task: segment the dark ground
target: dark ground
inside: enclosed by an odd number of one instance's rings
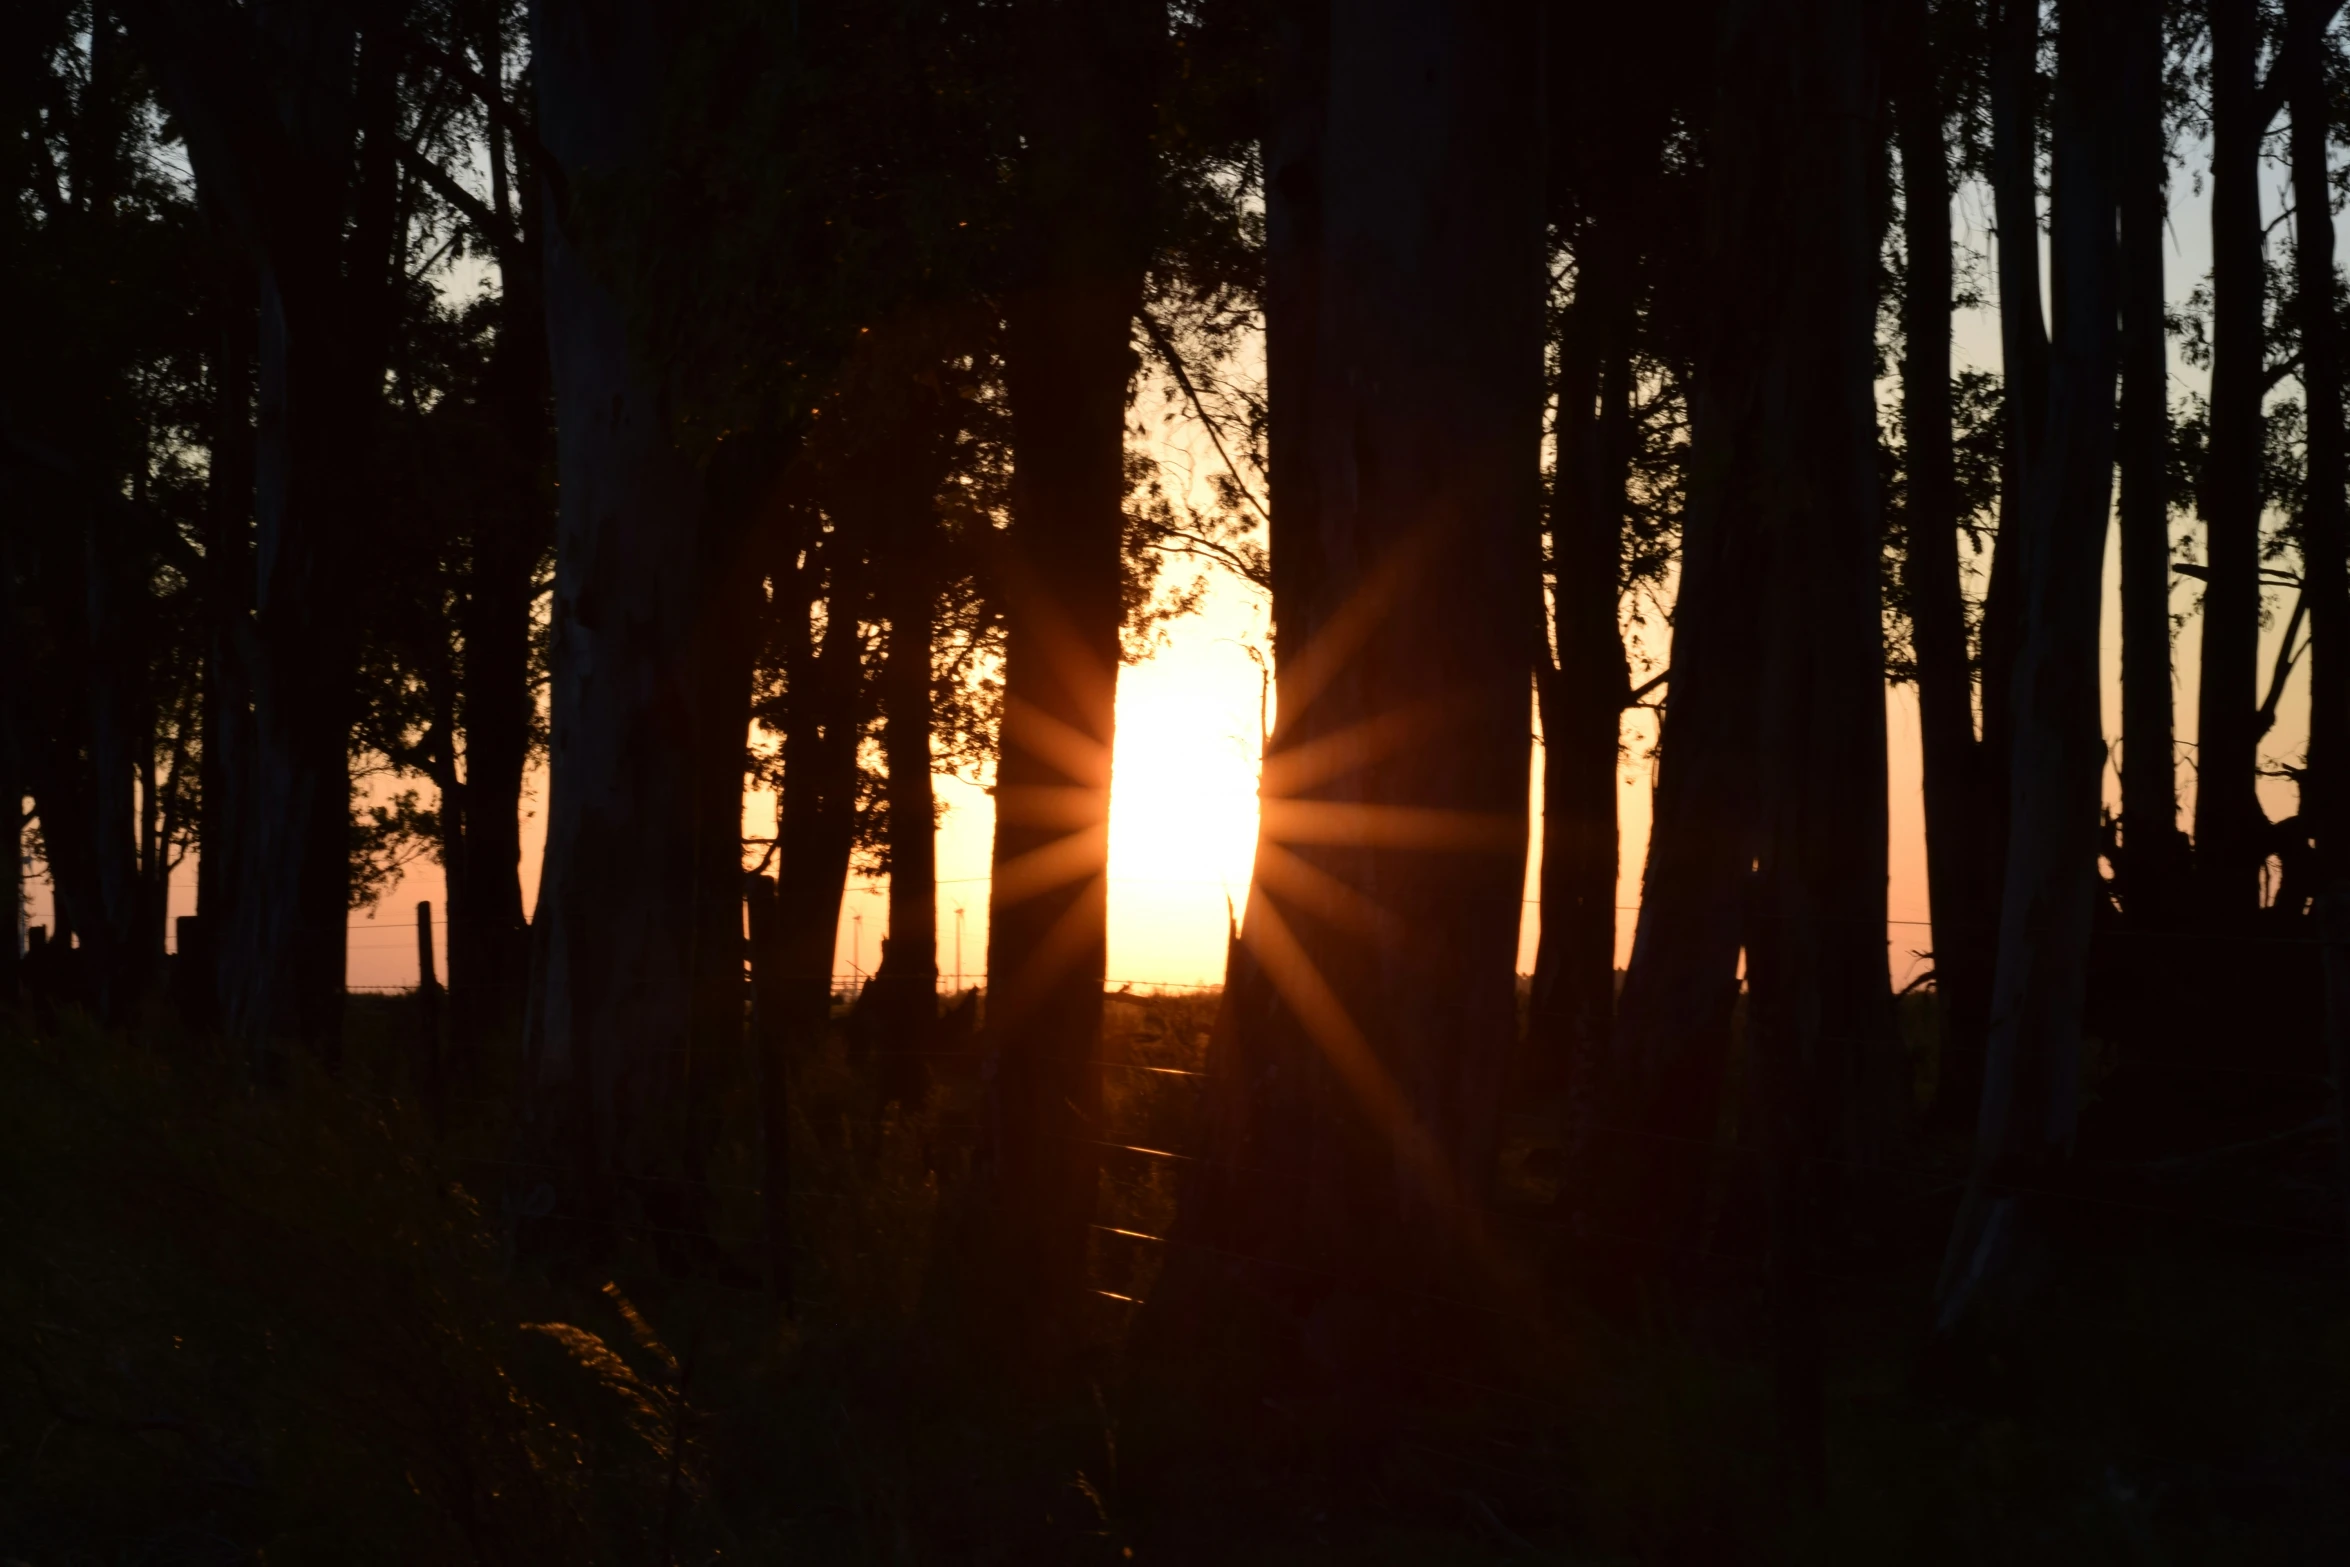
[[[918,1113],[876,1102],[883,1056],[846,1024],[795,1084],[802,1305],[785,1323],[756,1289],[664,1272],[641,1234],[597,1277],[552,1278],[507,1254],[498,1084],[469,1083],[436,1143],[410,1096],[411,1002],[360,997],[342,1077],[307,1073],[282,1097],[253,1099],[203,1042],[109,1038],[78,1019],[16,1019],[0,1037],[0,1563],[589,1562],[2314,1562],[2350,1560],[2350,1298],[2321,1090],[2275,1066],[2183,1078],[2158,1050],[2101,1045],[2080,1179],[2046,1204],[2055,1247],[2030,1332],[1989,1355],[1927,1366],[1917,1353],[1959,1172],[1956,1147],[1914,1127],[1822,1281],[1830,1357],[1828,1507],[1807,1525],[1780,1503],[1753,1259],[1732,1244],[1670,1288],[1592,1290],[1560,1227],[1544,1218],[1557,1109],[1517,1095],[1502,1176],[1503,1232],[1544,1286],[1540,1320],[1495,1323],[1481,1375],[1415,1401],[1371,1449],[1311,1408],[1272,1409],[1236,1428],[1186,1429],[1182,1401],[1137,1394],[1122,1343],[1173,1216],[1173,1160],[1108,1154],[1081,1372],[1050,1398],[1020,1391],[971,1346],[967,1289],[983,1271],[967,1176],[980,1105],[968,1039],[948,1041]],[[1138,1149],[1182,1150],[1212,996],[1118,997],[1105,1050],[1116,1137]],[[724,1129],[703,1231],[718,1257],[750,1258],[759,1209],[748,1103]],[[2220,1102],[2219,1135],[2178,1147],[2180,1097]],[[1931,1011],[1914,998],[1903,1013],[1921,1086],[1934,1075]],[[1719,1166],[1723,1234],[1750,1222],[1737,1154]]]

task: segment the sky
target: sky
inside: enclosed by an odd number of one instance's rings
[[[1199,986],[1221,980],[1229,908],[1243,913],[1254,837],[1260,674],[1247,648],[1265,648],[1268,606],[1258,589],[1213,571],[1199,613],[1171,624],[1157,653],[1120,673],[1111,814],[1108,976],[1113,986]],[[1888,962],[1891,981],[1906,984],[1930,952],[1916,699],[1910,687],[1888,690]],[[939,964],[943,980],[976,983],[985,971],[987,874],[993,803],[976,781],[941,779]],[[377,910],[353,915],[348,972],[353,987],[407,988],[416,982],[415,904],[444,905],[440,869],[428,861],[411,866]],[[1627,713],[1620,799],[1618,964],[1629,956],[1648,830],[1655,714]],[[2205,148],[2188,146],[2174,181],[2166,289],[2180,303],[2208,270],[2209,199],[2193,172],[2208,165]],[[853,877],[844,905],[835,968],[845,979],[871,970],[887,927],[886,881]],[[1145,394],[1136,404],[1170,478],[1203,480],[1217,462],[1199,428],[1180,417],[1161,424],[1161,399]],[[2189,616],[2178,631],[2174,660],[2182,808],[2192,808],[2195,670],[2200,623]],[[2106,734],[2119,731],[2117,540],[2109,534],[2103,670]],[[1999,366],[1995,304],[1959,313],[1954,329],[1960,368]],[[2306,731],[2306,665],[2290,684],[2264,759],[2296,757]],[[1528,785],[1534,829],[1518,967],[1530,971],[1540,924],[1531,881],[1540,856],[1540,747]],[[523,881],[526,904],[535,898],[545,779],[534,775],[525,804]],[[1972,185],[1959,190],[1953,214],[1962,242],[1987,250],[1987,193]],[[2173,398],[2205,390],[2205,374],[2182,362],[2173,343]],[[773,797],[746,801],[746,834],[772,832]],[[174,877],[173,914],[193,912],[193,863]],[[2292,810],[2290,784],[2270,778],[2261,787],[2272,816]],[[2273,622],[2264,639],[2262,667],[2266,671],[2285,617],[2272,588]],[[1666,631],[1654,626],[1642,652],[1661,669]],[[2282,184],[2272,177],[2263,217],[2275,218],[2284,205]],[[2173,611],[2190,609],[2195,583],[2177,584]],[[35,888],[31,920],[48,919],[47,889]],[[2118,777],[2107,767],[2107,797],[2118,802]],[[2272,244],[2289,244],[2290,223],[2275,228]],[[445,965],[445,931],[435,935]]]

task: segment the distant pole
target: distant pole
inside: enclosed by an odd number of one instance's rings
[[[963,989],[963,935],[965,912],[964,906],[959,903],[955,907],[955,991],[959,995]]]
[[[438,987],[433,936],[432,905],[429,901],[420,901],[416,907],[416,926],[418,947],[419,977],[418,991],[420,995],[436,992]]]
[[[861,993],[863,973],[861,963],[861,944],[862,912],[852,914],[852,974],[857,990]]]

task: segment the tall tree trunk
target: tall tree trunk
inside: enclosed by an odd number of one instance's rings
[[[260,312],[253,608],[247,645],[252,713],[234,923],[220,938],[226,1019],[267,1071],[289,1041],[332,1050],[338,1041],[345,971],[350,816],[348,750],[358,642],[349,606],[354,478],[368,472],[389,331],[398,234],[397,73],[405,6],[369,9],[364,25],[345,7],[270,8],[256,13],[145,0],[120,7],[165,87],[207,199],[234,222],[258,263]]]
[[[2199,499],[2206,527],[2207,561],[2198,707],[2195,861],[2201,911],[2221,924],[2241,921],[2258,906],[2264,818],[2256,794],[2262,488],[2265,256],[2260,197],[2261,151],[2266,116],[2257,74],[2259,23],[2257,0],[2211,0],[2213,335],[2209,446]]]
[[[111,515],[93,512],[83,538],[87,641],[80,653],[87,671],[90,798],[85,819],[96,873],[96,907],[88,911],[82,929],[99,1016],[118,1025],[127,1021],[144,993],[146,980],[141,939],[137,786],[141,732],[137,711],[141,655],[136,618],[144,584],[124,580],[143,565],[143,552],[116,533]]]
[[[2304,577],[2312,621],[2309,747],[2302,787],[2303,812],[2313,830],[2328,886],[2350,879],[2350,566],[2350,516],[2346,516],[2345,396],[2328,143],[2333,124],[2326,78],[2326,33],[2337,6],[2324,0],[2293,0],[2288,9],[2286,52],[2291,121],[2291,172],[2296,210],[2295,255],[2302,379],[2307,417],[2307,466],[2301,522]]]
[[[2043,305],[2038,183],[2038,127],[2042,90],[2039,63],[2042,0],[1997,0],[1989,43],[1993,196],[2003,373],[2004,445],[1998,520],[1999,533],[1987,586],[1981,637],[1982,762],[1976,790],[1988,822],[1986,864],[1993,879],[1986,907],[1999,907],[2006,835],[2007,773],[2014,729],[2013,674],[2023,635],[2022,561],[2026,553],[2027,503],[2046,427],[2050,351]]]
[[[1551,591],[1550,656],[1538,658],[1536,686],[1543,737],[1540,931],[1528,1028],[1541,1075],[1564,1078],[1580,1126],[1596,1115],[1610,1058],[1615,1005],[1616,893],[1620,851],[1618,804],[1622,713],[1629,699],[1629,670],[1620,623],[1623,524],[1632,442],[1632,358],[1637,327],[1642,201],[1657,179],[1658,117],[1639,96],[1655,84],[1609,78],[1629,51],[1653,43],[1628,19],[1599,34],[1561,28],[1548,42],[1560,98],[1549,178],[1554,226],[1573,235],[1576,288],[1559,339],[1555,477],[1549,500]]]
[[[1035,73],[1027,88],[1031,272],[1006,300],[1006,379],[1014,431],[1013,518],[1005,562],[1005,691],[989,910],[987,1027],[996,1070],[997,1165],[1008,1277],[1027,1293],[1010,1319],[1029,1348],[1050,1354],[1066,1315],[1077,1308],[1097,1182],[1100,1023],[1106,960],[1108,809],[1122,598],[1125,404],[1135,361],[1129,341],[1149,252],[1150,101],[1165,10],[1145,0],[1039,2],[1027,16]]]
[[[1527,673],[1536,652],[1543,258],[1539,53],[1531,17],[1514,6],[1406,1],[1284,16],[1269,162],[1271,440],[1280,694],[1248,911],[1211,1053],[1203,1157],[1187,1167],[1183,1211],[1154,1308],[1178,1335],[1216,1333],[1256,1317],[1277,1365],[1318,1364],[1345,1396],[1371,1404],[1466,1338],[1433,1320],[1429,1296],[1503,1298],[1506,1287],[1481,1239],[1480,1210],[1494,1164],[1502,1066],[1514,1034],[1514,974],[1526,835]]]
[[[201,1029],[221,1022],[220,934],[232,924],[244,829],[251,746],[250,690],[245,637],[249,635],[252,519],[255,494],[255,433],[252,413],[253,363],[257,325],[253,268],[221,224],[215,223],[216,277],[212,420],[204,524],[205,620],[200,729],[202,739],[198,827],[196,951],[181,950],[191,1022]]]
[[[7,837],[0,845],[0,898],[7,900],[0,913],[6,928],[0,935],[0,1006],[13,1006],[23,995],[24,804],[28,793],[25,755],[34,741],[17,673],[30,667],[18,624],[17,554],[10,530],[0,530],[0,664],[12,677],[0,683],[0,833]]]
[[[672,443],[657,381],[631,351],[627,305],[601,278],[562,214],[551,213],[545,236],[545,295],[558,435],[559,508],[551,697],[552,747],[547,840],[539,905],[545,976],[531,1035],[529,1136],[544,1159],[562,1166],[552,1220],[572,1222],[552,1240],[592,1251],[607,1243],[614,1225],[645,1215],[660,1229],[685,1229],[702,1172],[690,1118],[688,1073],[696,878],[693,641],[700,582],[705,476]],[[576,0],[541,0],[531,11],[540,136],[565,187],[621,173],[651,155],[658,102],[683,24],[655,5],[589,6]]]
[[[1821,1355],[1814,1283],[1821,1211],[1841,1208],[1877,1160],[1893,1057],[1885,954],[1886,762],[1881,637],[1878,442],[1873,391],[1879,204],[1875,195],[1878,81],[1863,0],[1759,3],[1733,11],[1723,56],[1737,61],[1711,147],[1719,259],[1745,275],[1770,394],[1754,401],[1750,462],[1730,478],[1763,534],[1763,661],[1758,709],[1761,809],[1747,936],[1752,1048],[1768,1165],[1769,1254],[1781,1444],[1795,1495],[1816,1502],[1822,1477]],[[1948,246],[1939,203],[1919,216],[1928,291]],[[1920,302],[1930,332],[1947,331],[1945,295],[1925,291]],[[1845,1172],[1840,1184],[1821,1180],[1822,1162]]]
[[[1689,488],[1672,625],[1670,688],[1658,738],[1658,774],[1640,906],[1615,1025],[1611,1152],[1570,1198],[1597,1239],[1629,1242],[1626,1265],[1646,1271],[1670,1262],[1698,1233],[1730,1060],[1733,1012],[1738,996],[1744,890],[1756,849],[1756,714],[1761,628],[1753,582],[1762,560],[1757,529],[1737,485],[1756,460],[1752,445],[1763,384],[1755,317],[1731,307],[1746,285],[1714,259],[1727,241],[1708,237],[1703,314],[1692,353]],[[1709,223],[1722,194],[1708,184]]]
[[[1944,1332],[1967,1320],[1991,1293],[2024,1285],[2030,1271],[2017,1266],[2018,1206],[2070,1154],[2078,1108],[2079,1052],[2095,881],[2102,744],[2099,713],[2098,646],[2103,548],[2112,495],[2119,266],[2115,235],[2113,50],[2119,42],[2112,14],[2100,0],[2064,0],[2060,13],[2052,217],[2058,305],[2044,454],[2028,493],[2023,574],[2025,636],[2016,671],[2009,835],[1996,986],[1973,1165],[1938,1287],[1937,1315]]]
[[[2168,504],[2168,370],[2163,257],[2167,165],[2163,94],[2164,41],[2162,8],[2144,5],[2131,11],[2122,42],[2121,120],[2116,148],[2121,246],[2121,395],[2118,446],[2121,564],[2123,905],[2134,918],[2161,922],[2174,914],[2187,859],[2178,827],[2169,607],[2171,579]]]
[[[465,757],[462,873],[452,876],[449,934],[449,992],[455,1043],[463,1059],[477,1055],[491,1034],[520,1020],[528,961],[528,924],[521,893],[520,799],[528,758],[533,702],[529,648],[535,574],[547,543],[548,505],[542,475],[548,443],[545,311],[539,286],[540,246],[535,237],[513,248],[506,268],[499,338],[487,393],[502,439],[496,460],[496,500],[476,527],[462,607]],[[539,203],[525,194],[525,220],[534,231]]]
[[[869,601],[837,532],[805,551],[789,550],[775,568],[770,635],[785,684],[782,735],[783,782],[778,803],[778,871],[773,881],[750,877],[750,927],[754,993],[752,1029],[762,1136],[763,1226],[768,1287],[789,1307],[793,1277],[790,1082],[793,1064],[821,1051],[829,1023],[835,950],[855,828],[859,752],[866,726],[866,690],[858,627]],[[820,640],[812,631],[813,610],[821,597],[825,624]]]
[[[888,602],[888,647],[881,677],[889,836],[889,935],[878,975],[886,1022],[882,1079],[886,1096],[917,1108],[928,1086],[924,1053],[930,1046],[936,1014],[938,968],[936,819],[931,740],[933,706],[931,662],[935,614],[933,495],[908,492],[897,499],[905,513],[899,520],[890,570],[881,590]]]
[[[760,639],[763,580],[759,564],[773,556],[781,516],[779,483],[786,447],[772,437],[740,432],[723,441],[711,460],[689,658],[694,701],[691,736],[693,869],[688,1083],[696,1149],[715,1147],[725,1104],[749,1087],[745,1008],[745,907],[742,824],[754,664]]]
[[[1908,458],[1903,569],[1916,655],[1929,885],[1937,998],[1945,1022],[1948,1064],[1976,1061],[1987,1020],[1995,943],[1989,833],[1980,803],[1982,758],[1975,728],[1973,674],[1957,550],[1958,498],[1953,444],[1951,187],[1941,55],[1934,36],[1936,16],[1927,0],[1909,0],[1898,110],[1906,260],[1902,403]],[[1942,1085],[1965,1093],[1976,1085],[1963,1080]]]
[[[1629,667],[1617,618],[1628,394],[1630,304],[1601,294],[1595,255],[1582,264],[1580,287],[1594,288],[1588,305],[1578,299],[1561,356],[1558,462],[1551,503],[1555,661],[1539,658],[1536,685],[1543,738],[1543,832],[1539,886],[1541,919],[1529,1030],[1547,1071],[1565,1070],[1577,1101],[1589,1101],[1608,1059],[1614,1012],[1615,897],[1619,855],[1617,788],[1622,713],[1629,696]],[[1596,354],[1572,339],[1586,334],[1604,339]]]

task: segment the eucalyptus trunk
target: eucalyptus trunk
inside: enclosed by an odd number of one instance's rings
[[[1188,1166],[1180,1223],[1153,1309],[1176,1342],[1239,1332],[1288,1377],[1304,1366],[1369,1420],[1350,1425],[1349,1441],[1380,1430],[1382,1392],[1436,1367],[1461,1341],[1430,1297],[1489,1302],[1512,1298],[1482,1235],[1505,1061],[1515,1030],[1514,972],[1527,831],[1528,673],[1538,648],[1538,507],[1544,271],[1538,40],[1531,15],[1513,6],[1405,0],[1385,5],[1285,11],[1279,19],[1268,166],[1268,319],[1279,716],[1264,767],[1262,820],[1249,902],[1210,1055],[1202,1156]]]
[[[338,1050],[346,965],[350,835],[349,745],[359,641],[351,611],[357,538],[362,536],[399,258],[398,83],[406,8],[333,5],[232,12],[142,0],[120,7],[171,104],[207,205],[232,222],[257,269],[259,312],[251,621],[236,630],[250,715],[242,776],[232,921],[217,931],[225,1018],[268,1077],[294,1042],[332,1055]]]
[[[2002,362],[2003,444],[1997,536],[1986,594],[1980,643],[1983,764],[1977,798],[1988,822],[1985,864],[1993,880],[1986,907],[1998,908],[2006,832],[2006,784],[2014,725],[2014,670],[2023,634],[2021,563],[2027,550],[2028,494],[2046,430],[2050,350],[2043,304],[2038,181],[2039,125],[2043,85],[2039,69],[2042,0],[1996,0],[1989,43],[1992,185]]]
[[[1981,802],[1987,779],[1975,726],[1973,669],[1958,554],[1959,501],[1953,436],[1951,175],[1946,131],[1949,115],[1942,85],[1943,52],[1933,37],[1935,15],[1925,0],[1912,0],[1904,17],[1907,35],[1897,107],[1906,268],[1901,398],[1907,457],[1902,567],[1916,660],[1935,985],[1946,1029],[1944,1094],[1970,1100],[1989,1006],[1996,918],[1989,823]]]
[[[988,933],[987,1027],[994,1077],[995,1158],[1007,1276],[1026,1294],[1008,1321],[1029,1349],[1056,1354],[1058,1327],[1078,1307],[1096,1190],[1101,1095],[1099,1042],[1106,959],[1108,807],[1123,599],[1125,401],[1135,365],[1130,336],[1150,252],[1151,92],[1166,13],[1148,0],[1039,1],[1022,18],[1034,73],[1026,79],[1025,272],[1005,301],[1005,373],[1014,439],[1012,514],[1003,567],[1005,666]]]
[[[1554,77],[1571,97],[1558,116],[1549,178],[1554,224],[1571,237],[1576,284],[1559,334],[1554,478],[1549,498],[1550,626],[1535,666],[1543,749],[1540,925],[1527,1033],[1540,1080],[1563,1081],[1577,1113],[1579,1154],[1607,1093],[1615,1004],[1616,895],[1620,853],[1618,797],[1622,714],[1630,699],[1629,667],[1620,623],[1623,535],[1633,440],[1633,363],[1642,258],[1639,199],[1657,180],[1655,116],[1623,100],[1641,89],[1601,79],[1633,32],[1627,25],[1604,51],[1578,52],[1595,40],[1570,36],[1552,39]]]
[[[500,328],[484,398],[499,436],[492,477],[495,492],[476,527],[460,613],[465,739],[461,868],[452,867],[448,942],[450,1006],[458,1047],[476,1059],[491,1035],[517,1025],[524,1009],[530,935],[521,891],[521,795],[527,769],[534,702],[530,642],[537,573],[551,530],[551,505],[543,475],[549,453],[547,317],[541,291],[540,203],[526,186],[522,193],[520,235],[500,247],[502,278]]]
[[[2113,13],[2097,0],[2066,0],[2060,14],[2052,211],[2058,330],[2053,348],[2045,447],[2027,496],[2022,574],[2025,635],[2017,666],[2006,873],[1993,1011],[1972,1167],[1937,1291],[1937,1322],[1946,1333],[1967,1321],[1993,1296],[2013,1298],[2030,1288],[2042,1225],[2022,1205],[2038,1200],[2071,1152],[2079,1106],[2081,1033],[2096,872],[2100,774],[2104,760],[2098,688],[2101,575],[2113,484],[2120,283],[2116,231],[2116,119],[2110,64],[2118,39]]]
[[[2265,821],[2256,793],[2260,724],[2257,662],[2262,596],[2260,573],[2265,364],[2265,262],[2260,190],[2261,152],[2267,117],[2257,71],[2260,24],[2256,0],[2211,0],[2213,319],[2209,441],[2199,499],[2205,525],[2206,565],[2197,724],[2195,870],[2204,917],[2223,926],[2242,921],[2258,907]]]
[[[2121,391],[2118,438],[2121,604],[2123,904],[2135,920],[2162,922],[2175,915],[2187,867],[2178,819],[2172,680],[2170,598],[2168,365],[2163,258],[2167,162],[2162,81],[2164,48],[2162,7],[2145,5],[2130,12],[2122,40],[2118,171],[2121,313]]]
[[[889,836],[888,940],[877,978],[886,1011],[882,1081],[886,1096],[918,1109],[927,1087],[926,1053],[931,1046],[938,1009],[936,807],[931,738],[933,720],[932,659],[935,618],[935,522],[930,494],[901,497],[902,516],[885,593],[889,607],[888,647],[881,677]]]
[[[659,379],[632,352],[628,306],[584,253],[563,214],[551,213],[544,238],[545,288],[560,477],[550,699],[552,730],[547,840],[539,904],[544,979],[530,1033],[528,1141],[554,1166],[551,1243],[594,1253],[608,1247],[617,1225],[648,1219],[658,1231],[693,1229],[703,1173],[691,1097],[691,1026],[697,875],[694,638],[701,603],[705,473],[672,443]],[[611,7],[547,0],[532,7],[533,66],[548,179],[569,187],[621,176],[651,156],[659,97],[683,24],[652,4]]]
[[[2288,8],[2287,52],[2293,197],[2298,214],[2324,214],[2322,220],[2297,220],[2294,249],[2306,421],[2306,471],[2301,520],[2304,578],[2312,622],[2309,748],[2302,784],[2303,815],[2313,830],[2328,885],[2350,880],[2350,571],[2344,558],[2350,537],[2344,490],[2350,485],[2350,460],[2346,460],[2344,369],[2329,152],[2333,107],[2326,80],[2326,30],[2337,7],[2318,0],[2295,0]]]

